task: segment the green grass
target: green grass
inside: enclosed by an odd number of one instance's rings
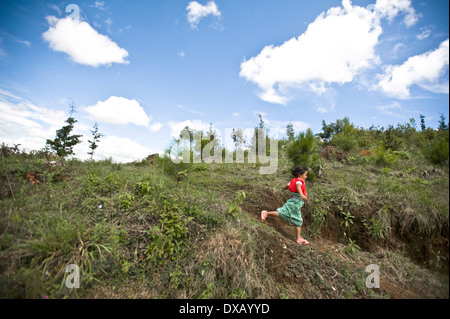
[[[406,245],[412,249],[429,252],[433,242],[448,233],[448,170],[441,170],[426,181],[421,176],[422,155],[399,156],[396,162],[387,169],[377,165],[377,161],[356,155],[347,162],[323,161],[324,178],[307,182],[309,200],[303,212],[305,222],[303,233],[313,243],[329,240],[325,246],[298,247],[294,242],[294,228],[282,223],[266,225],[260,223],[258,213],[262,208],[274,209],[282,205],[289,195],[280,188],[290,180],[291,165],[285,153],[281,150],[277,174],[259,176],[259,164],[175,164],[163,156],[152,165],[144,161],[118,165],[110,160],[94,162],[64,161],[62,165],[50,165],[42,154],[0,156],[0,296],[7,298],[89,298],[93,297],[132,298],[363,298],[386,297],[387,292],[368,292],[362,285],[365,265],[358,263],[375,244],[396,257]],[[433,253],[406,253],[406,257],[389,264],[390,269],[405,269],[405,263],[426,261],[425,270],[421,270],[421,278],[432,278],[426,265],[440,265],[443,271],[448,260],[437,247],[432,247]],[[65,286],[66,268],[70,264],[79,265],[82,276],[81,289],[69,289]],[[316,274],[310,266],[321,257],[329,267]],[[31,171],[37,171],[41,183],[33,186],[24,176]],[[330,279],[334,274],[332,268],[341,275]]]

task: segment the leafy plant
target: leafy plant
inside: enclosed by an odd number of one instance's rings
[[[156,262],[163,263],[166,259],[174,260],[181,255],[183,250],[187,245],[184,240],[185,236],[188,231],[187,225],[192,218],[193,217],[187,217],[181,214],[177,211],[179,207],[166,200],[164,202],[164,209],[159,216],[159,224],[150,228],[149,231],[149,235],[151,242],[147,247],[147,257],[150,262]]]
[[[140,182],[136,183],[136,188],[139,195],[143,196],[152,194],[154,188],[151,182],[150,182],[144,181],[146,182]]]
[[[345,252],[348,254],[353,254],[357,252],[357,251],[361,249],[356,243],[356,241],[349,238],[348,237],[349,243],[345,248]]]
[[[383,220],[372,217],[370,220],[370,224],[366,223],[366,221],[362,222],[367,229],[371,237],[376,240],[379,239],[384,239],[386,234],[387,228],[386,224]]]
[[[446,257],[441,255],[440,250],[436,252],[432,251],[433,255],[434,253],[435,258],[430,260],[429,262],[429,266],[437,269],[441,269],[442,267],[442,261],[440,260],[447,260],[447,258]]]
[[[374,154],[373,158],[376,165],[380,167],[391,167],[398,161],[398,157],[397,154],[390,149],[386,150],[383,146],[379,146],[374,150]]]
[[[214,282],[210,282],[212,283],[208,283],[206,289],[199,295],[197,299],[211,299],[213,295],[214,287]]]
[[[349,212],[348,213],[342,212],[342,213],[344,217],[344,221],[341,222],[341,225],[345,225],[345,228],[350,227],[351,223],[352,225],[353,223],[354,216]]]
[[[324,224],[326,219],[327,211],[323,209],[316,209],[312,214],[312,222],[313,228],[312,226],[312,231],[318,235],[319,234],[320,234],[321,229]]]
[[[129,193],[119,194],[120,206],[126,210],[128,210],[133,204],[135,199],[133,194],[132,194]]]
[[[237,218],[239,213],[241,212],[241,208],[240,206],[245,198],[246,196],[245,192],[240,190],[239,192],[238,190],[236,197],[233,202],[229,205],[228,209],[228,213],[231,217],[236,218]]]

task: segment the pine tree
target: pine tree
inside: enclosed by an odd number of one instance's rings
[[[79,138],[83,135],[70,135],[74,127],[74,124],[78,121],[73,118],[73,113],[75,113],[75,107],[73,103],[70,106],[70,111],[69,116],[66,120],[67,125],[56,131],[56,136],[54,140],[47,139],[46,146],[49,147],[56,152],[56,154],[62,158],[64,158],[67,156],[76,154],[73,151],[73,147],[81,142]]]
[[[91,155],[91,159],[93,159],[94,152],[98,145],[97,143],[101,140],[99,139],[104,136],[103,134],[98,132],[98,123],[95,123],[93,127],[94,130],[90,130],[92,134],[93,138],[93,140],[88,140],[89,144],[90,144],[89,147],[91,150],[92,151],[87,153],[90,155]]]
[[[426,128],[425,123],[425,116],[421,114],[419,114],[420,119],[421,131],[425,131]]]
[[[293,141],[295,137],[294,134],[295,136],[293,125],[291,122],[288,125],[287,123],[286,130],[286,134],[288,138],[289,143],[290,142]]]
[[[442,114],[441,113],[440,118],[438,130],[443,131],[448,131],[449,129],[449,128],[448,124],[445,123],[445,119],[446,119],[444,115]]]
[[[294,140],[294,141],[287,146],[287,151],[288,157],[294,166],[303,165],[309,168],[308,175],[311,179],[315,179],[315,174],[313,168],[317,166],[319,161],[318,148],[317,140],[316,140],[312,131],[309,127],[305,132],[300,132],[298,136]]]

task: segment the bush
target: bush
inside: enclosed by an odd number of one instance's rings
[[[345,152],[349,152],[355,149],[358,144],[358,142],[356,138],[354,125],[351,123],[347,117],[345,117],[342,121],[342,129],[340,133],[334,135],[331,141],[331,144],[338,147]]]
[[[448,163],[449,159],[449,143],[443,137],[439,137],[434,139],[429,143],[427,147],[423,149],[423,152],[428,161],[435,165],[443,166],[443,164]]]
[[[398,160],[398,156],[390,149],[387,150],[382,146],[375,148],[374,154],[372,158],[376,165],[380,167],[392,167]]]

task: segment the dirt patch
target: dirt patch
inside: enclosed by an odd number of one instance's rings
[[[392,282],[389,278],[383,279],[385,278],[380,278],[380,287],[393,299],[414,299],[425,298],[425,296],[414,291],[410,288],[402,284]]]

